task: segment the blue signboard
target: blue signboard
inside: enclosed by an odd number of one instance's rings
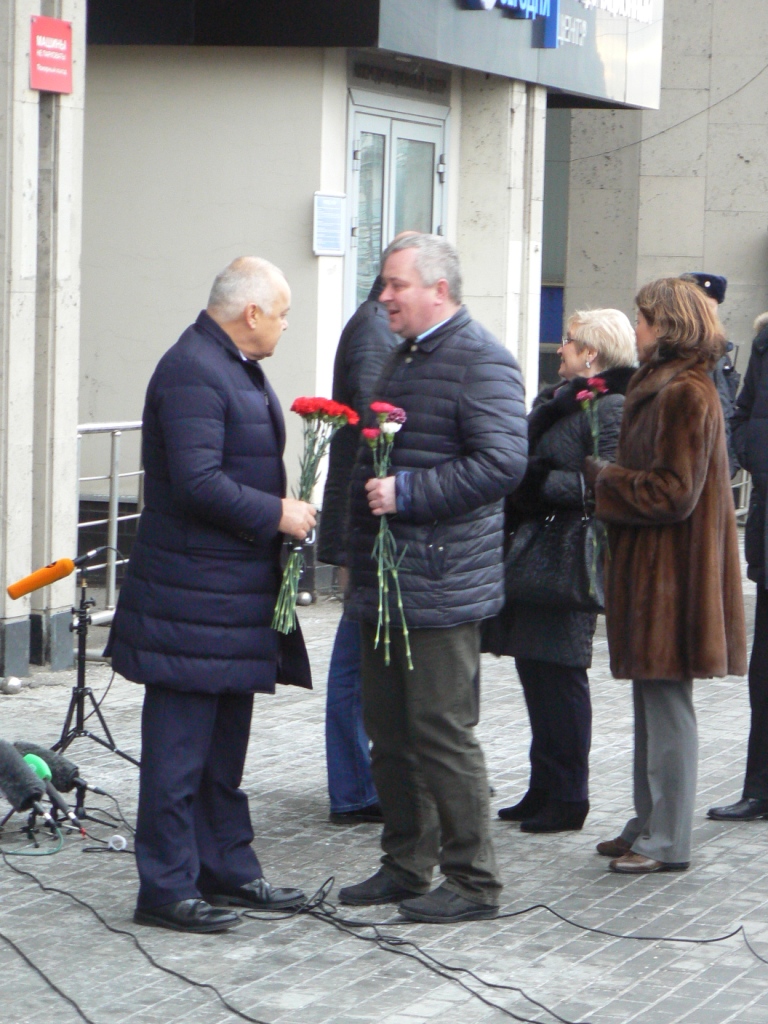
[[[533,19],[540,18],[544,19],[544,27],[542,47],[548,49],[558,48],[560,0],[463,0],[462,5],[465,9],[476,10],[490,10],[497,6],[512,16],[518,18]]]

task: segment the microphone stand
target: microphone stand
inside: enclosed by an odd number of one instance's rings
[[[76,686],[72,688],[72,694],[60,738],[50,749],[64,752],[78,738],[87,737],[140,768],[140,762],[117,747],[99,704],[96,700],[90,687],[86,686],[86,659],[88,627],[91,622],[89,610],[96,602],[87,596],[87,584],[86,571],[84,565],[80,570],[80,602],[78,608],[72,607],[73,621],[68,628],[78,636],[77,655],[77,677]],[[76,786],[77,793],[75,815],[81,819],[87,817],[84,806],[85,790]],[[106,739],[85,728],[86,718],[95,713],[98,719]],[[89,716],[85,712],[87,700],[91,709]]]

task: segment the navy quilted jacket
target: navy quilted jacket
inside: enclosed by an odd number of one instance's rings
[[[768,314],[763,314],[756,323],[758,332],[754,340],[743,388],[737,400],[732,423],[734,445],[740,464],[751,473],[753,485],[744,542],[749,577],[763,587],[768,587],[768,440]]]
[[[524,475],[528,455],[523,382],[516,359],[462,308],[450,320],[418,344],[404,341],[390,358],[375,389],[375,397],[406,409],[407,421],[396,437],[393,450],[393,469],[398,475],[399,499],[404,500],[405,509],[389,519],[402,559],[400,578],[408,628],[446,627],[482,619],[498,612],[503,602],[503,497],[514,490]],[[363,442],[351,484],[349,546],[351,577],[350,609],[361,619],[375,623],[378,612],[376,565],[370,556],[380,521],[369,510],[363,485],[372,474],[371,450]],[[392,596],[392,616],[395,626],[400,619]]]
[[[270,626],[280,580],[281,498],[286,491],[282,455],[286,433],[279,403],[258,362],[245,362],[229,337],[204,311],[160,361],[149,383],[143,417],[143,456],[145,472],[145,504],[107,648],[115,670],[130,680],[191,692],[220,693],[273,692],[280,662],[280,679],[310,686],[306,655],[299,631],[283,639]]]

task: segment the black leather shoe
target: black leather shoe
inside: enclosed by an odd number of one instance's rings
[[[768,799],[744,798],[733,804],[710,808],[707,815],[709,819],[729,821],[749,821],[768,818]]]
[[[502,808],[498,811],[498,817],[505,821],[521,821],[531,818],[544,808],[547,800],[547,794],[545,790],[536,788],[529,788],[521,800],[513,806]]]
[[[467,899],[442,885],[427,894],[401,902],[398,907],[399,914],[411,920],[432,923],[448,923],[495,918],[499,912],[498,906],[479,903]]]
[[[351,811],[345,812],[330,812],[329,819],[331,823],[337,825],[355,825],[361,823],[370,823],[383,824],[383,817],[380,805],[376,803],[366,807]]]
[[[237,888],[229,889],[221,889],[216,893],[203,893],[204,897],[211,905],[219,907],[234,906],[260,911],[288,911],[302,906],[307,900],[302,890],[295,888],[280,888],[271,886],[264,878],[258,878]]]
[[[421,894],[413,890],[409,890],[401,885],[383,869],[379,869],[375,874],[363,882],[341,888],[339,892],[339,900],[342,904],[361,906],[397,903],[410,897],[417,897]]]
[[[239,917],[235,912],[215,908],[202,898],[192,898],[174,902],[147,910],[136,908],[133,919],[135,923],[191,933],[209,933],[223,931],[240,923]]]
[[[522,832],[533,833],[549,833],[581,829],[589,810],[589,801],[570,802],[551,799],[538,814],[522,822],[520,828]]]

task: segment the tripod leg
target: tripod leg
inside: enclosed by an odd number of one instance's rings
[[[76,736],[76,731],[71,729],[72,720],[77,706],[80,700],[80,692],[78,687],[73,687],[72,694],[68,710],[59,740],[50,748],[55,751],[59,750],[64,751]]]
[[[96,742],[137,767],[140,767],[140,762],[130,755],[118,748],[113,742],[109,743],[102,738],[86,730],[81,734]]]

